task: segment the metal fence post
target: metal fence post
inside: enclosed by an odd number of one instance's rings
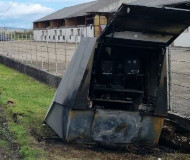
[[[13,33],[9,33],[9,42],[10,54],[11,59],[13,56],[12,44],[11,35]]]
[[[56,35],[55,38],[55,55],[56,67],[56,75],[58,72],[58,64],[57,59],[58,61],[57,56],[57,46]]]
[[[7,33],[5,33],[5,47],[6,57],[7,55],[7,49],[6,51],[7,45],[7,41],[6,36],[7,38]]]
[[[3,54],[5,54],[5,42],[3,41],[2,45],[3,43]],[[2,29],[2,33],[4,37],[4,31]]]
[[[38,52],[37,54],[38,50],[37,41],[35,41],[36,47],[36,68],[37,66],[37,58]]]
[[[19,45],[19,38],[20,38],[18,33],[18,38],[17,42],[18,46],[18,59],[20,62],[20,58]]]
[[[171,96],[172,90],[172,83],[171,68],[171,51],[169,46],[168,49],[168,78],[169,84],[168,85],[169,89],[168,87],[169,91],[168,100],[169,105],[168,103],[169,107],[169,110],[172,111],[172,101],[171,103],[172,99],[172,94]]]
[[[20,43],[21,45],[20,44],[22,57],[22,62],[24,62],[24,57],[23,44],[23,33],[22,35],[21,39],[22,38]]]
[[[48,71],[50,71],[50,58],[49,55],[50,57],[49,52],[49,48],[48,44],[49,44],[47,39],[47,50],[48,62]]]
[[[11,52],[11,56],[14,60],[13,51],[14,53],[13,48],[12,37],[12,33],[10,33],[10,44]]]
[[[32,50],[31,45],[32,47],[31,42],[32,44],[31,33],[30,35],[30,41],[29,39],[30,45],[30,50],[31,62],[31,66],[33,62],[32,55]]]
[[[42,36],[41,39],[41,64],[42,62],[41,66],[43,70],[44,69],[43,62],[43,47]]]
[[[26,49],[28,49],[27,45],[28,47],[27,38],[27,33],[25,36],[25,40],[26,52],[26,65],[28,61],[28,50]]]
[[[67,68],[67,48],[66,47],[67,41],[66,28],[65,29],[65,71]]]
[[[75,35],[75,51],[77,47],[77,35]]]

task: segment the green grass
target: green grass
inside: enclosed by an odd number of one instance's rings
[[[55,93],[55,89],[50,87],[35,80],[25,75],[19,73],[0,64],[0,106],[3,106],[5,111],[9,126],[10,132],[14,133],[16,139],[20,147],[20,154],[23,159],[27,160],[46,159],[47,157],[45,151],[36,144],[36,138],[42,138],[46,136],[45,127],[44,129],[42,125],[44,117],[53,97],[54,93]],[[3,143],[5,142],[0,142]]]

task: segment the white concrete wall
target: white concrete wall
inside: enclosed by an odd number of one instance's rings
[[[178,47],[176,46],[183,47],[190,47],[190,28],[189,26],[188,30],[187,30],[178,37],[174,42],[174,46],[175,46]]]
[[[44,41],[55,42],[53,41],[62,42],[66,42],[64,41],[71,43],[79,42],[81,37],[94,37],[94,26],[92,25],[90,26],[84,26],[72,27],[58,28],[43,30],[34,30],[33,32],[34,36],[34,40],[39,41]]]

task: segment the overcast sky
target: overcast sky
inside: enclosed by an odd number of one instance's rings
[[[32,22],[42,17],[62,8],[86,2],[92,1],[94,0],[17,0],[13,1],[7,0],[0,0],[0,27],[4,26],[9,27],[29,28],[32,28]]]

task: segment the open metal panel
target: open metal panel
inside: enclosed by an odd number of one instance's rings
[[[86,109],[88,104],[88,93],[90,82],[91,72],[92,62],[97,41],[97,39],[95,38],[82,38],[80,43],[68,68],[59,86],[55,95],[45,118],[46,123],[62,138],[63,138],[63,140],[66,135],[67,129],[67,125],[68,117],[72,109],[76,107],[82,109]],[[80,101],[80,103],[76,103]]]
[[[90,80],[88,76],[91,76],[91,70],[90,68],[92,65],[93,56],[96,44],[96,38],[83,38],[80,43],[70,64],[58,88],[55,98],[55,102],[69,108],[73,108],[78,95],[81,88],[86,88],[87,85],[87,91],[90,81]],[[83,93],[89,94],[84,89]],[[87,95],[86,96],[86,100],[85,104],[87,104]],[[86,79],[88,79],[88,82],[86,82]]]
[[[155,7],[150,7],[133,5],[129,5],[123,4],[119,9],[110,22],[100,37],[99,42],[103,41],[106,37],[110,38],[123,39],[130,41],[150,43],[166,46],[170,45],[174,41],[190,24],[190,10],[161,7],[163,8]]]

